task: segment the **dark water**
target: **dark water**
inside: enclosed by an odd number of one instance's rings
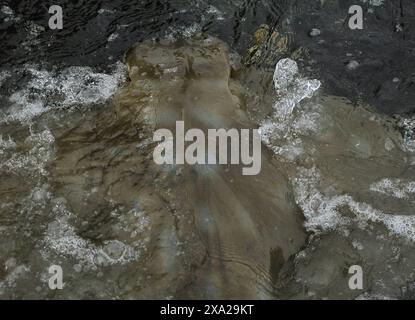
[[[18,17],[18,22],[7,22],[0,25],[0,40],[2,44],[0,51],[0,62],[2,66],[26,63],[47,62],[51,64],[80,65],[102,66],[108,64],[109,57],[115,60],[120,58],[126,50],[136,43],[144,40],[165,38],[171,36],[179,36],[185,33],[205,32],[223,39],[235,49],[242,51],[247,48],[253,31],[262,23],[276,24],[284,10],[285,1],[264,1],[242,0],[210,1],[201,0],[177,1],[166,0],[160,1],[145,0],[129,1],[52,1],[11,1],[0,1],[0,6],[7,5],[14,11],[14,16]],[[59,5],[63,8],[64,18],[64,26],[62,30],[49,30],[48,25],[49,14],[48,9],[51,4]],[[33,23],[38,26],[39,31],[32,35]],[[113,41],[107,42],[112,33],[117,35]],[[23,43],[27,42],[28,38],[33,40],[22,50]]]
[[[348,8],[356,2],[352,0],[335,1],[277,0],[231,0],[219,1],[215,0],[111,1],[79,1],[1,0],[0,5],[9,7],[13,12],[12,17],[0,11],[0,69],[8,68],[26,63],[42,63],[47,67],[65,65],[97,66],[105,69],[109,63],[120,59],[126,50],[136,43],[145,40],[184,37],[201,32],[220,38],[242,55],[251,44],[253,32],[263,23],[270,25],[268,37],[276,30],[288,34],[290,39],[289,52],[302,48],[309,54],[309,59],[299,62],[301,70],[309,76],[321,79],[329,93],[347,97],[355,103],[363,101],[372,105],[379,112],[389,114],[407,114],[415,111],[415,63],[413,58],[415,54],[415,2],[411,0],[358,1],[364,12],[364,29],[356,31],[348,28]],[[49,30],[48,25],[48,9],[53,4],[63,6],[64,30]],[[346,66],[353,59],[360,64],[354,72],[348,72]],[[319,37],[309,37],[309,31],[313,28],[319,28],[322,32]],[[263,53],[265,61],[268,53]]]

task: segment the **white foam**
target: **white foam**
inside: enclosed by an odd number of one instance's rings
[[[113,41],[119,37],[119,34],[115,32],[113,33],[109,36],[107,40],[108,42],[112,42]]]
[[[386,296],[378,294],[366,293],[364,293],[360,295],[354,300],[398,300],[395,298]]]
[[[8,139],[4,140],[2,135],[0,135],[0,154],[1,154],[5,151],[3,150],[14,149],[16,146],[16,144],[10,137],[9,135]]]
[[[24,26],[27,33],[28,39],[33,39],[37,37],[43,32],[45,31],[45,27],[35,23],[32,21],[27,21]]]
[[[316,168],[308,169],[300,168],[293,182],[294,190],[294,195],[297,203],[302,210],[306,220],[305,225],[307,230],[316,232],[323,231],[334,230],[340,226],[349,224],[349,220],[345,218],[337,211],[338,207],[347,203],[347,199],[343,197],[330,197],[326,196],[319,191],[317,187],[321,178],[320,174]]]
[[[44,247],[42,255],[47,259],[51,252],[75,259],[81,266],[87,268],[99,266],[107,266],[117,264],[125,264],[137,260],[141,255],[140,246],[131,246],[126,244],[119,240],[107,240],[100,246],[94,244],[89,240],[83,238],[77,234],[76,230],[71,224],[69,220],[71,215],[61,203],[57,209],[58,213],[56,220],[50,223],[44,237]]]
[[[415,154],[415,117],[411,117],[413,118],[402,118],[399,123],[399,127],[403,130],[404,146],[405,149],[410,152],[414,152]]]
[[[9,6],[3,5],[0,10],[0,12],[7,16],[4,18],[4,22],[18,22],[21,20],[21,16],[20,15],[16,17],[15,14],[15,12]]]
[[[374,6],[382,6],[384,4],[384,0],[359,0],[364,3],[369,3],[369,5]]]
[[[311,98],[315,92],[319,89],[321,84],[319,80],[314,79],[310,80],[301,77],[298,72],[298,67],[295,61],[288,58],[279,61],[276,66],[273,78],[275,88],[279,96],[277,101],[273,107],[280,117],[286,118],[290,116],[297,105],[306,98]]]
[[[295,112],[296,107],[298,108],[301,102],[312,97],[319,88],[321,84],[319,80],[309,80],[304,78],[299,75],[297,63],[289,58],[281,60],[277,63],[273,77],[274,84],[278,97],[276,102],[273,107],[274,113],[268,118],[261,123],[260,130],[262,141],[278,155],[282,156],[288,160],[295,160],[302,152],[301,140],[300,142],[297,136],[320,132],[321,128],[321,117],[320,112],[321,106],[315,103],[302,106],[302,112]],[[274,140],[281,139],[285,140],[285,145],[278,145]],[[278,141],[279,144],[284,142]]]
[[[355,224],[359,227],[364,229],[369,222],[380,223],[384,225],[389,231],[393,235],[401,237],[409,241],[415,242],[415,216],[407,215],[402,215],[386,214],[366,203],[356,201],[349,195],[344,195],[326,196],[318,190],[318,184],[322,177],[319,171],[315,168],[310,169],[300,168],[296,177],[293,181],[294,191],[296,201],[303,211],[306,219],[305,226],[308,230],[316,232],[334,230],[347,225]],[[355,214],[355,218],[343,216],[340,210],[343,207],[348,208],[351,212]]]
[[[193,23],[193,24],[189,26],[169,27],[167,30],[165,38],[170,42],[174,42],[178,39],[183,38],[190,38],[195,35],[201,32],[201,25],[197,24],[198,23]]]
[[[11,73],[8,71],[1,71],[0,74],[0,87],[2,86],[5,80],[11,76]]]
[[[125,66],[119,62],[114,65],[114,70],[112,74],[97,73],[88,67],[71,67],[57,72],[53,71],[39,70],[34,67],[26,68],[32,76],[32,78],[26,87],[22,90],[13,93],[9,98],[12,105],[7,112],[7,117],[0,122],[18,121],[27,122],[36,117],[54,108],[65,108],[75,106],[83,106],[105,102],[114,94],[119,86],[125,79]]]
[[[415,181],[403,181],[400,179],[394,179],[386,178],[374,183],[370,187],[371,191],[377,192],[395,197],[399,199],[410,199],[414,200],[415,192]]]
[[[33,133],[26,139],[26,143],[32,147],[27,151],[14,153],[7,159],[0,163],[0,169],[2,169],[15,174],[23,174],[28,173],[46,175],[46,167],[49,161],[53,158],[54,154],[53,145],[55,140],[49,129],[46,129],[38,133]],[[6,144],[8,148],[14,148],[14,142],[9,139],[6,143],[3,139],[3,144]]]
[[[273,80],[275,88],[277,92],[286,92],[290,84],[293,83],[298,74],[298,68],[297,63],[293,60],[286,58],[287,59],[282,59],[277,63],[274,71]]]
[[[102,8],[98,10],[98,14],[112,14],[116,11],[113,10]]]
[[[1,7],[1,11],[3,14],[11,16],[14,15],[14,11],[9,7],[5,5],[4,5]]]
[[[304,151],[304,147],[302,142],[301,139],[295,139],[286,144],[282,146],[275,146],[271,149],[275,152],[274,153],[280,156],[284,159],[291,162],[296,160]]]
[[[0,281],[0,296],[6,288],[13,287],[15,286],[17,281],[21,278],[26,275],[30,272],[30,267],[24,264],[16,266],[11,270],[11,272],[7,274],[3,281]]]
[[[214,6],[212,5],[211,4],[206,12],[208,14],[214,15],[217,21],[218,20],[225,20],[224,14]]]

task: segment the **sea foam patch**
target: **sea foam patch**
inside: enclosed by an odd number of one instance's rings
[[[401,179],[386,178],[374,183],[370,187],[370,191],[378,192],[383,194],[392,196],[399,199],[411,199],[415,200],[415,181],[404,181]]]
[[[102,245],[93,244],[90,240],[84,238],[79,235],[75,227],[71,224],[70,220],[72,213],[68,211],[63,203],[59,203],[53,208],[56,215],[56,220],[51,222],[48,226],[43,241],[43,246],[42,255],[47,261],[53,253],[75,259],[81,268],[94,269],[99,266],[103,267],[118,264],[125,264],[136,260],[141,256],[142,250],[145,246],[145,240],[141,240],[137,241],[132,245],[127,244],[120,240],[115,239],[103,241]],[[143,230],[148,227],[148,220],[143,220],[140,226]]]
[[[38,133],[33,133],[26,139],[25,143],[31,146],[31,148],[27,150],[19,152],[14,152],[9,155],[4,151],[15,148],[16,144],[10,137],[5,141],[1,136],[0,141],[0,166],[0,171],[4,170],[8,172],[21,175],[25,174],[34,175],[47,175],[46,167],[49,161],[53,158],[54,154],[53,144],[55,140],[53,135],[49,129],[46,129]]]
[[[384,4],[384,0],[360,0],[361,2],[366,3],[367,3],[371,6],[376,6],[374,7],[382,6]]]
[[[319,89],[321,84],[319,80],[314,79],[310,80],[302,77],[299,73],[297,63],[293,60],[287,58],[281,60],[277,63],[273,77],[274,86],[278,97],[273,107],[274,111],[272,115],[261,123],[260,131],[263,143],[273,150],[274,153],[289,161],[293,161],[301,154],[303,149],[301,139],[297,138],[302,135],[307,135],[311,133],[316,133],[321,129],[320,120],[320,106],[317,104],[309,104],[304,107],[305,112],[294,112],[304,100],[312,98],[315,92]],[[274,142],[279,139],[285,139],[284,146]]]
[[[411,116],[413,117],[404,118],[400,119],[398,125],[400,128],[402,132],[403,138],[404,141],[403,146],[408,152],[412,152],[415,153],[415,117]]]
[[[293,182],[295,197],[297,203],[301,208],[306,219],[305,226],[309,231],[317,232],[324,231],[331,231],[354,224],[363,229],[367,227],[369,222],[383,224],[391,234],[415,243],[415,216],[405,215],[388,214],[374,208],[370,204],[356,201],[351,195],[338,195],[328,196],[321,192],[318,187],[319,183],[322,179],[321,173],[314,167],[310,169],[300,168]],[[342,213],[342,208],[346,208],[354,214],[354,217],[347,216]]]
[[[95,73],[91,67],[70,67],[60,71],[54,71],[40,70],[32,66],[28,67],[27,70],[31,75],[31,79],[24,89],[15,92],[8,98],[12,105],[6,112],[6,116],[1,122],[19,121],[24,122],[28,122],[35,117],[55,108],[66,108],[74,106],[85,106],[105,102],[114,94],[119,86],[125,79],[125,66],[121,63],[116,63],[113,67],[112,73]]]

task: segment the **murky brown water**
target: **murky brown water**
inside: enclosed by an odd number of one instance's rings
[[[202,36],[180,42],[140,43],[128,52],[125,58],[129,79],[106,104],[95,100],[82,107],[41,112],[34,118],[10,119],[1,123],[0,164],[1,223],[0,244],[0,293],[2,298],[252,298],[338,298],[375,297],[404,298],[413,296],[415,221],[413,206],[415,199],[414,156],[407,148],[392,119],[372,113],[363,106],[356,108],[340,97],[326,96],[319,82],[303,78],[298,73],[292,60],[279,61],[275,74],[238,64],[239,59],[221,40]],[[256,176],[242,176],[240,166],[159,166],[154,163],[152,135],[156,128],[173,128],[176,120],[184,120],[187,128],[262,128],[262,172]],[[48,288],[48,267],[53,264],[61,265],[64,272],[65,289],[53,291]],[[348,267],[360,264],[364,271],[364,290],[353,291],[348,288]]]

